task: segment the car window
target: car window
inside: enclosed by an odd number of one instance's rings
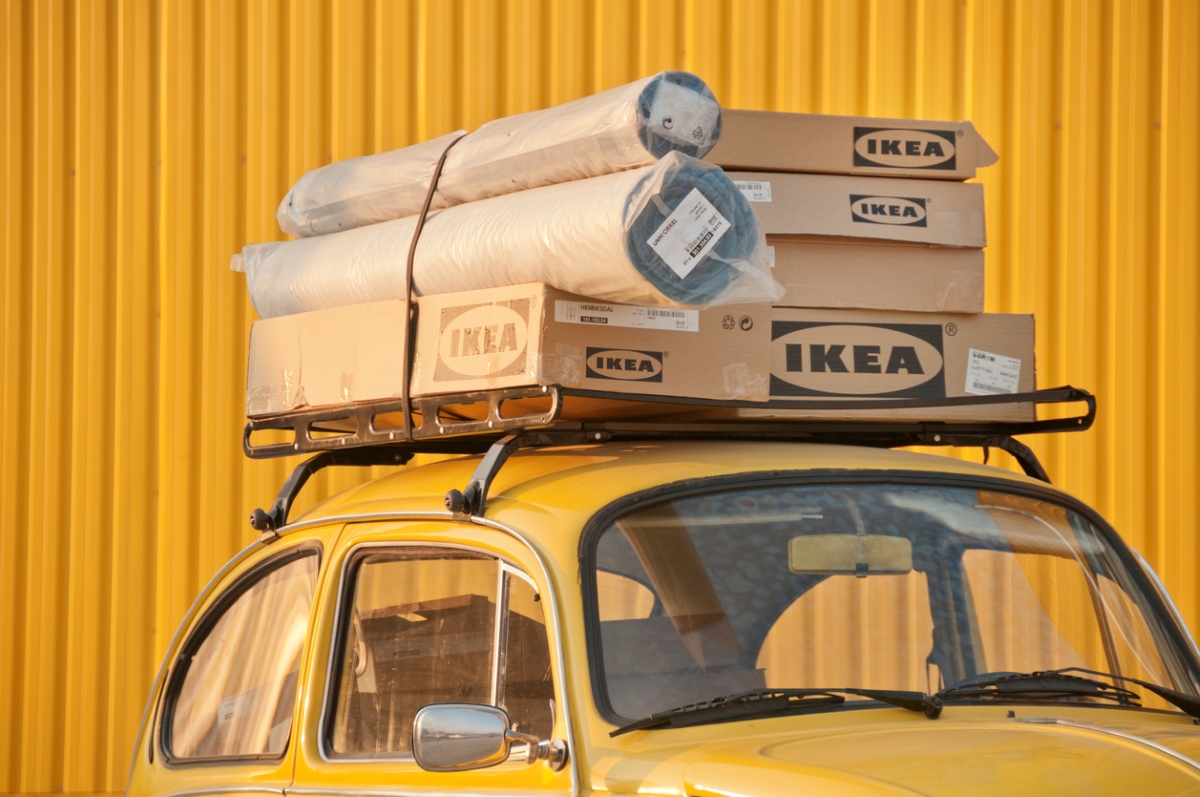
[[[165,726],[169,734],[165,746],[173,760],[282,755],[286,749],[291,730],[300,662],[316,583],[318,560],[315,550],[298,553],[233,587],[229,596],[214,605],[226,605],[214,619],[202,620],[195,640],[189,640],[180,655],[176,678],[183,680],[169,695]]]
[[[504,706],[520,729],[546,730],[553,721],[549,650],[539,596],[523,576],[489,555],[455,548],[404,547],[391,549],[367,549],[353,557],[349,566],[335,656],[336,684],[326,739],[327,751],[335,757],[403,758],[411,754],[412,722],[419,708],[433,703],[462,702]]]
[[[554,698],[546,624],[541,601],[533,586],[522,577],[513,573],[506,573],[507,603],[505,641],[503,648],[501,690],[497,703],[507,711],[513,724],[513,729],[548,739],[553,732]]]
[[[878,483],[724,487],[634,509],[607,522],[590,540],[584,593],[593,630],[593,664],[603,673],[597,701],[617,718],[635,718],[724,695],[761,688],[859,688],[930,691],[987,673],[1079,667],[1124,674],[1193,694],[1188,660],[1166,619],[1108,534],[1076,511],[1036,496],[969,487]],[[1151,693],[1142,692],[1143,705],[1172,710]]]

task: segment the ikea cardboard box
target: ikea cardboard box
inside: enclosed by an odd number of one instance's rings
[[[610,392],[756,401],[767,400],[771,308],[764,304],[728,306],[702,310],[635,306],[587,299],[536,283],[496,289],[420,297],[413,395],[432,395],[495,388],[559,384],[568,387]]]
[[[772,253],[773,276],[787,291],[776,306],[851,309],[871,309],[939,313],[981,313],[984,306],[984,249],[943,247],[920,244],[812,236],[769,236],[767,241]]]
[[[247,379],[246,415],[253,417],[288,412],[308,407],[320,407],[401,396],[405,351],[406,309],[403,301],[384,301],[311,312],[256,321],[251,327]]]
[[[888,409],[886,399],[923,399],[1035,391],[1034,316],[1011,314],[939,314],[775,308],[772,313],[770,399],[790,400],[815,398],[879,399],[879,408],[865,411],[748,409],[737,411],[741,417],[764,417],[1019,421],[1034,420],[1034,407],[1029,404],[997,404],[955,409]]]
[[[983,186],[974,183],[813,174],[774,174],[759,172],[730,172],[729,176],[748,198],[766,235],[811,235],[896,241],[942,246],[981,248],[986,246]]]
[[[794,172],[870,175],[959,181],[975,177],[977,169],[996,163],[998,157],[970,122],[955,122],[806,114],[723,109],[721,139],[706,158],[726,170]]]

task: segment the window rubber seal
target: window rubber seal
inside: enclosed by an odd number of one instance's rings
[[[167,682],[160,705],[158,731],[155,739],[162,762],[168,768],[246,764],[283,761],[292,743],[291,733],[283,751],[279,755],[263,754],[178,758],[171,753],[170,745],[175,705],[190,667],[191,658],[223,615],[236,601],[259,581],[277,569],[309,556],[317,556],[319,574],[324,547],[318,540],[310,540],[293,547],[278,551],[264,558],[236,577],[214,600],[198,619],[174,658],[174,665],[166,675]],[[308,625],[311,632],[311,612]],[[314,591],[314,608],[317,596]],[[293,727],[296,714],[293,710]]]
[[[596,709],[601,718],[617,727],[634,720],[613,712],[604,674],[597,595],[596,556],[599,538],[617,519],[635,511],[681,499],[711,494],[737,487],[749,487],[886,484],[992,490],[1049,502],[1076,513],[1090,522],[1125,566],[1130,578],[1141,588],[1162,627],[1170,636],[1184,665],[1190,667],[1195,682],[1200,683],[1200,665],[1185,629],[1180,628],[1176,616],[1166,604],[1158,588],[1148,577],[1131,548],[1099,513],[1081,501],[1047,484],[1031,483],[1000,477],[920,471],[828,469],[760,471],[684,480],[660,485],[622,497],[598,510],[585,524],[579,542],[580,582],[588,667]]]

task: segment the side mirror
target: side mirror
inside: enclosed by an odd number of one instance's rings
[[[510,719],[504,710],[489,705],[461,703],[424,705],[414,718],[412,747],[416,761],[423,770],[441,772],[460,771],[489,767],[507,760],[513,743],[527,744],[526,762],[531,763],[545,758],[553,771],[560,771],[567,763],[567,747],[562,740],[542,741],[538,737],[510,730]]]

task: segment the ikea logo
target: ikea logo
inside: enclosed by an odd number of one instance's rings
[[[925,198],[886,197],[856,195],[850,195],[853,222],[920,227],[927,227]]]
[[[462,378],[504,375],[515,369],[519,371],[523,365],[529,335],[527,299],[509,302],[444,308],[438,343],[438,360],[435,381],[453,380]]]
[[[951,131],[890,129],[854,127],[854,166],[911,169],[954,170],[956,166],[955,132]]]
[[[807,395],[844,396],[939,397],[944,395],[944,360],[942,352],[942,327],[935,324],[866,324],[776,321],[772,323],[771,392],[772,397]]]
[[[609,349],[587,347],[586,376],[589,378],[631,381],[662,382],[664,352]]]

